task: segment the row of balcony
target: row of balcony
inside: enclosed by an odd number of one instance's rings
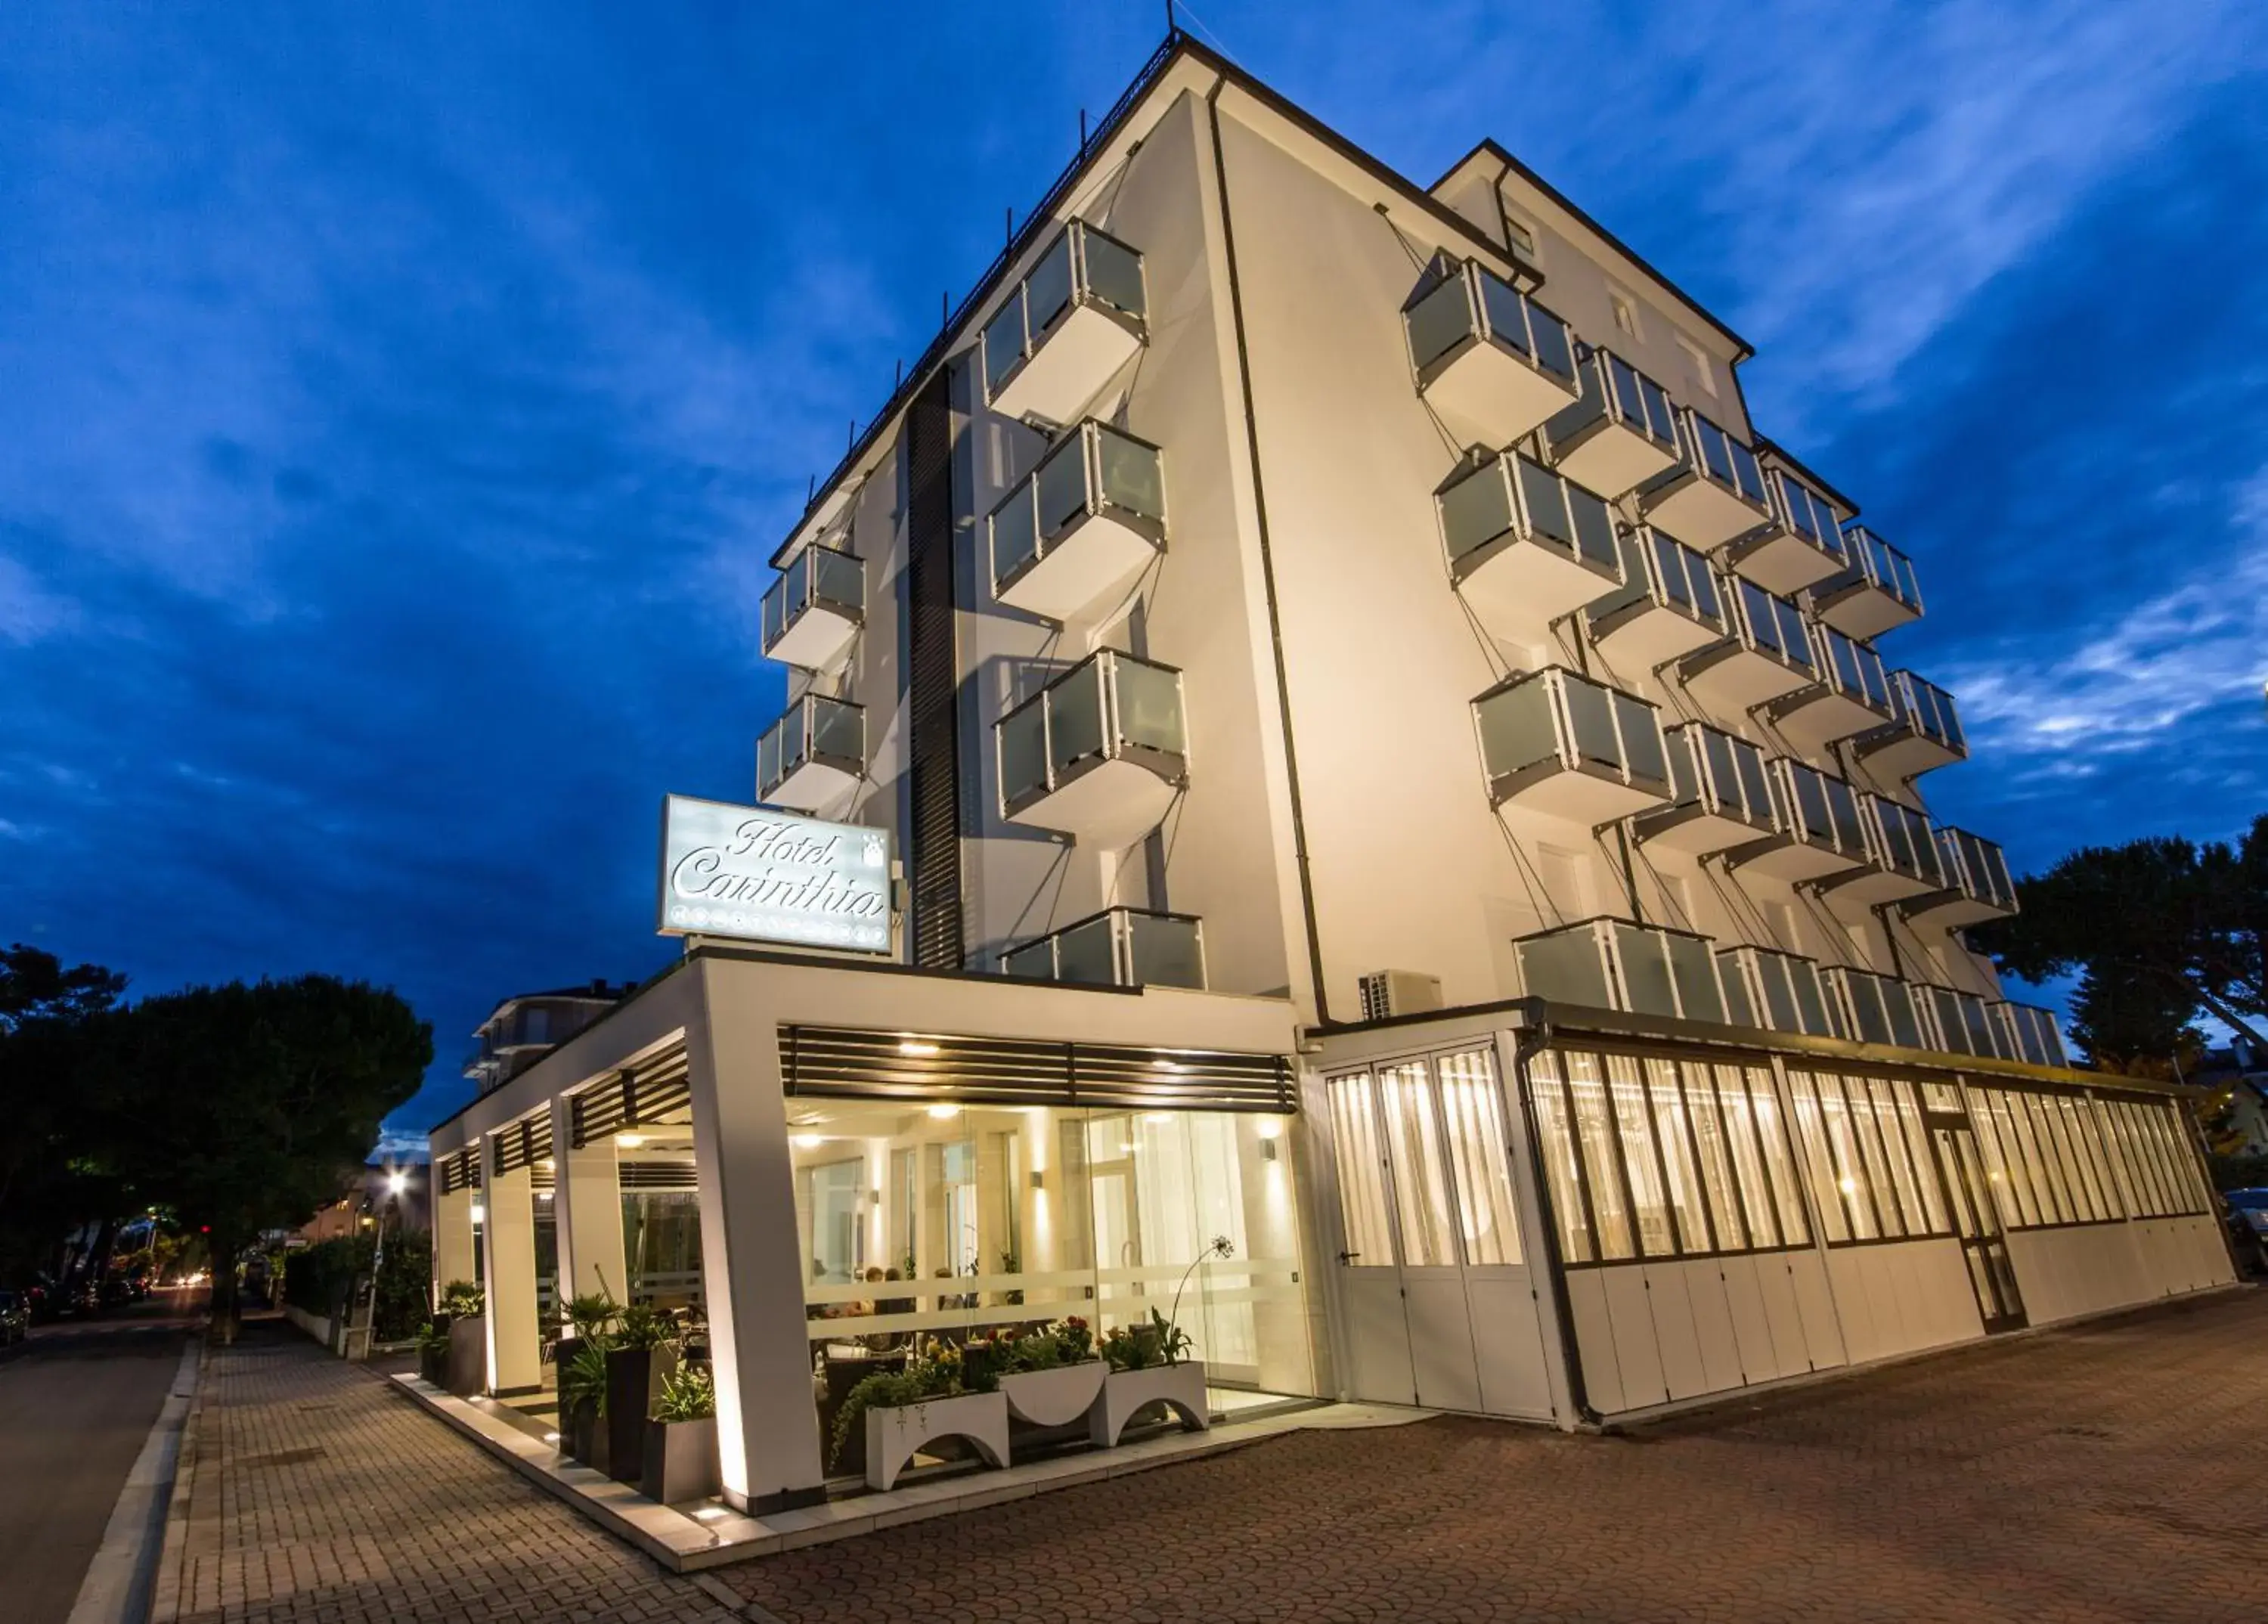
[[[1527,994],[1573,1006],[2055,1066],[2067,1064],[2053,1017],[2043,1009],[1844,966],[1821,966],[1802,956],[1756,946],[1722,947],[1699,934],[1602,917],[1518,938],[1514,944]]]

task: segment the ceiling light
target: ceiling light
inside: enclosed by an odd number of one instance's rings
[[[815,1149],[825,1142],[824,1135],[814,1133],[798,1133],[792,1137],[792,1143],[798,1148],[806,1150]]]
[[[939,1045],[932,1042],[908,1038],[901,1041],[897,1045],[899,1053],[902,1056],[916,1058],[932,1057],[939,1052]]]
[[[627,1132],[615,1134],[615,1142],[621,1148],[637,1148],[645,1143],[644,1136],[637,1133]]]
[[[1147,1112],[1143,1118],[1146,1124],[1155,1126],[1170,1126],[1175,1118],[1170,1112]]]
[[[961,1114],[961,1107],[956,1104],[939,1104],[927,1106],[927,1115],[933,1119],[944,1120],[954,1118]]]

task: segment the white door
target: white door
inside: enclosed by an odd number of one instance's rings
[[[1484,1047],[1400,1060],[1329,1083],[1338,1144],[1344,1243],[1339,1275],[1351,1365],[1350,1388],[1358,1397],[1433,1407],[1541,1418],[1551,1414],[1538,1306],[1519,1224],[1511,1140],[1491,1050]]]

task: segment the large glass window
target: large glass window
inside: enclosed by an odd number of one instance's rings
[[[1808,1072],[1790,1071],[1788,1080],[1806,1174],[1826,1238],[1830,1244],[1851,1240],[1849,1210],[1827,1148],[1823,1115],[1812,1075]]]
[[[1385,1179],[1385,1159],[1376,1125],[1374,1081],[1366,1073],[1332,1079],[1328,1089],[1335,1137],[1342,1226],[1350,1267],[1392,1267],[1395,1262]]]
[[[1379,1076],[1403,1264],[1411,1266],[1438,1266],[1455,1263],[1446,1161],[1438,1127],[1430,1107],[1430,1074],[1424,1061],[1381,1069]]]
[[[1489,1050],[1477,1050],[1441,1057],[1435,1064],[1467,1264],[1475,1266],[1519,1265],[1522,1260],[1516,1207],[1493,1059]]]
[[[1639,1062],[1631,1056],[1611,1054],[1605,1057],[1625,1170],[1629,1179],[1641,1251],[1648,1257],[1675,1256],[1678,1249],[1670,1221],[1664,1179],[1649,1127],[1649,1113],[1640,1075]]]
[[[1565,1055],[1565,1081],[1581,1156],[1584,1179],[1598,1234],[1599,1257],[1609,1261],[1636,1256],[1624,1185],[1600,1058],[1587,1053],[1572,1052]]]
[[[1529,1078],[1542,1141],[1541,1155],[1563,1263],[1583,1263],[1594,1260],[1596,1255],[1585,1194],[1578,1145],[1556,1056],[1548,1052],[1536,1056],[1530,1065]]]
[[[1673,1061],[1650,1058],[1644,1062],[1646,1089],[1666,1177],[1666,1188],[1680,1248],[1686,1252],[1700,1253],[1715,1250],[1706,1213],[1698,1155],[1690,1135],[1688,1114]]]

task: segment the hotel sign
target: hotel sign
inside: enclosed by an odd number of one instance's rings
[[[892,883],[889,834],[884,830],[821,821],[780,811],[672,795],[664,807],[658,930],[664,934],[700,934],[880,954],[890,951]]]

